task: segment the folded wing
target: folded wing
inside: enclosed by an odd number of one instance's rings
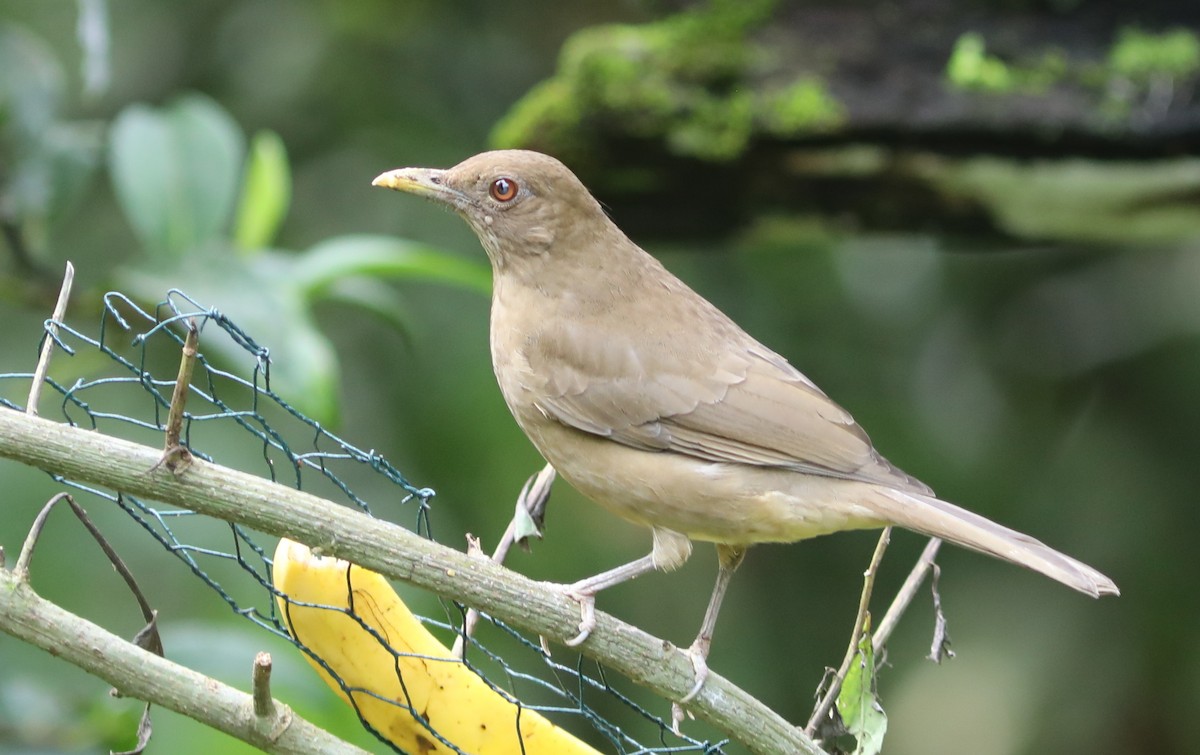
[[[635,448],[686,454],[702,460],[784,468],[806,473],[871,482],[910,492],[929,493],[928,487],[894,467],[874,449],[868,437],[852,417],[785,360],[741,331],[724,334],[719,353],[683,353],[671,347],[682,339],[663,339],[650,330],[632,338],[600,338],[561,324],[544,330],[527,355],[534,375],[548,376],[540,389],[539,409],[547,416],[575,429],[609,438]]]

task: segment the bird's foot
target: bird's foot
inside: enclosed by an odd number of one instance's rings
[[[578,590],[575,585],[569,585],[564,591],[567,597],[579,603],[581,611],[581,620],[576,635],[563,642],[568,647],[577,647],[587,640],[596,625],[595,608],[595,593]]]
[[[709,670],[706,659],[708,652],[708,643],[697,639],[686,652],[692,664],[694,673],[694,684],[688,693],[680,700],[680,704],[686,704],[695,698],[702,688],[709,674]]]
[[[673,703],[671,716],[672,730],[675,735],[682,737],[681,725],[685,717],[694,719],[693,715],[683,707],[681,703]]]
[[[709,643],[698,638],[686,652],[692,664],[694,673],[694,683],[689,692],[677,702],[672,704],[672,730],[679,735],[679,728],[685,716],[689,714],[684,710],[684,705],[692,701],[701,690],[710,673],[706,658],[708,653]]]

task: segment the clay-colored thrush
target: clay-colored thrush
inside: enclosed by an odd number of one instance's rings
[[[698,691],[707,672],[705,660],[724,589],[748,546],[763,542],[791,542],[838,531],[894,525],[944,539],[1038,571],[1090,596],[1119,593],[1114,583],[1100,572],[1031,538],[934,497],[930,488],[883,459],[853,418],[783,358],[752,337],[625,236],[571,171],[553,157],[529,151],[495,151],[477,155],[448,170],[405,168],[381,174],[373,184],[423,196],[454,209],[474,229],[490,260],[494,276],[491,322],[491,355],[498,384],[516,421],[549,463],[580,492],[619,516],[652,529],[653,547],[650,555],[570,586],[567,591],[584,606],[580,634],[569,642],[582,642],[594,624],[594,594],[655,569],[674,570],[690,556],[692,539],[716,543],[720,572],[700,634],[689,650],[696,669]]]

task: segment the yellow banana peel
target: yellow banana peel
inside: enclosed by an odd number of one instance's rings
[[[406,753],[455,753],[430,731],[435,731],[462,751],[476,755],[598,755],[597,751],[530,709],[524,709],[502,696],[458,659],[417,620],[384,577],[343,560],[315,555],[307,546],[282,538],[275,552],[272,573],[275,588],[291,600],[276,599],[291,636],[328,664],[329,670],[304,655],[325,682],[383,737]],[[387,646],[345,611],[351,610],[386,642]],[[342,681],[349,693],[331,676],[329,669]]]

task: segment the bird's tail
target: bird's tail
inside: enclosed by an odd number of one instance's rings
[[[901,527],[939,538],[1039,572],[1083,593],[1096,597],[1120,594],[1113,581],[1095,569],[1053,549],[1032,537],[1012,530],[952,504],[930,496],[891,490],[880,490],[875,502],[883,518]]]

